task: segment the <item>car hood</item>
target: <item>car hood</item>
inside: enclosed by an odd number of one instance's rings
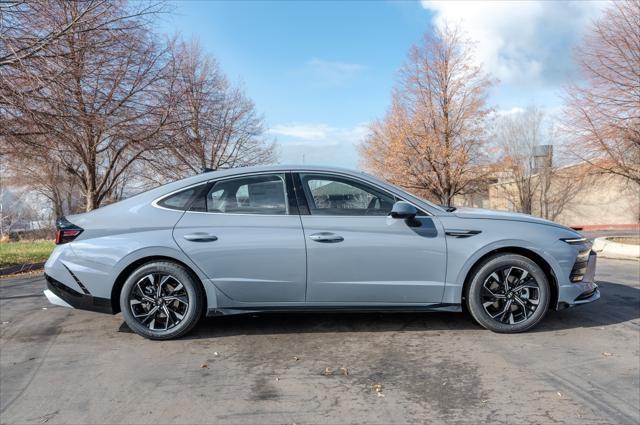
[[[459,218],[480,219],[488,219],[501,220],[518,221],[531,223],[548,225],[571,230],[571,229],[566,226],[541,218],[532,216],[527,214],[478,208],[468,208],[464,207],[456,209],[453,213]]]

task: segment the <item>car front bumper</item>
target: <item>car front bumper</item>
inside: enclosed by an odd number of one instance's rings
[[[576,283],[569,282],[559,286],[557,309],[558,310],[585,304],[598,300],[600,297],[600,292],[595,281],[595,274],[597,258],[596,253],[592,251],[589,256],[586,273],[581,281]]]

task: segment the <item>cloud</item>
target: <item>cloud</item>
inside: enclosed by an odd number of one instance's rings
[[[277,125],[269,129],[268,132],[275,135],[291,137],[303,140],[318,140],[325,139],[328,133],[334,129],[324,124],[305,124],[291,123],[289,124],[285,124]]]
[[[514,116],[517,115],[525,113],[525,109],[521,107],[512,107],[514,108],[506,109],[500,109],[493,111],[490,115],[490,117]]]
[[[586,1],[574,2],[518,1],[438,1],[422,0],[423,7],[436,13],[435,24],[441,28],[445,23],[460,24],[472,40],[477,42],[476,58],[482,63],[486,71],[498,78],[501,82],[509,84],[535,83],[545,85],[559,85],[576,72],[571,50],[581,38],[587,25],[598,15],[607,2]]]
[[[353,168],[358,161],[357,145],[363,141],[368,132],[368,123],[359,123],[351,127],[333,127],[326,124],[300,123],[287,123],[273,126],[268,132],[277,136],[280,153],[280,159],[282,163],[296,164],[301,163],[321,165],[333,165]]]
[[[305,69],[314,80],[324,85],[333,86],[340,86],[357,75],[364,67],[359,64],[334,61],[328,61],[316,58],[313,58],[305,63]]]

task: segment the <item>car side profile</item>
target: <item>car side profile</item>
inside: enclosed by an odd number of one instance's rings
[[[46,295],[52,304],[112,314],[121,312],[130,329],[149,339],[174,339],[188,333],[203,316],[280,311],[468,311],[480,325],[495,332],[524,332],[539,323],[549,309],[561,309],[597,300],[601,296],[594,280],[596,257],[587,239],[568,227],[529,215],[468,208],[442,208],[363,172],[327,167],[295,166],[264,166],[208,172],[167,184],[103,208],[57,220],[56,247],[45,265]]]

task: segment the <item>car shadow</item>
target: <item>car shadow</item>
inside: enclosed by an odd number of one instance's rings
[[[313,333],[421,331],[472,330],[485,331],[482,327],[475,323],[468,313],[445,313],[441,312],[421,313],[325,313],[312,312],[308,313],[263,313],[214,317],[205,319],[183,339],[197,339],[244,335],[259,335],[305,333]],[[612,325],[633,321],[640,318],[640,289],[626,285],[603,281],[598,283],[601,293],[601,299],[593,303],[559,311],[550,311],[542,322],[529,332],[546,332]],[[120,329],[121,333],[129,331],[124,322]]]

